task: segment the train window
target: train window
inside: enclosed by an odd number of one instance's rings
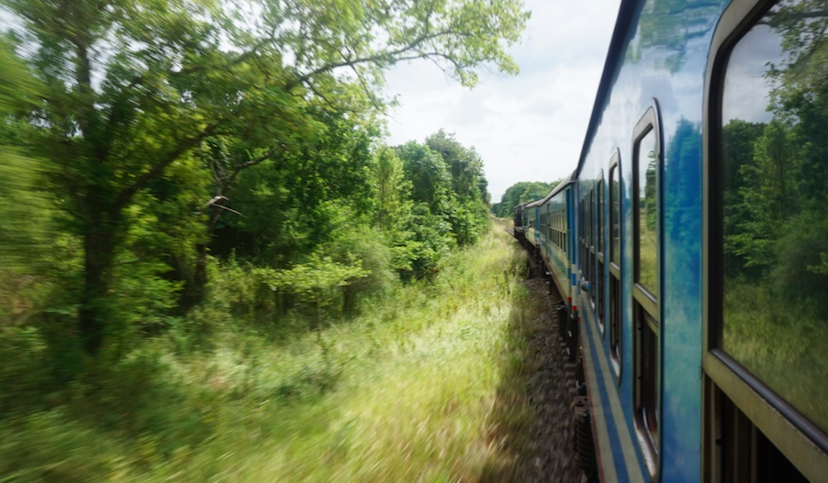
[[[556,211],[553,216],[554,216],[554,220],[555,236],[556,245],[559,249],[561,246],[560,234],[559,225],[559,215],[557,211]]]
[[[557,230],[558,244],[558,248],[564,251],[563,228],[563,223],[561,223],[561,210],[555,211],[555,229]]]
[[[651,128],[638,143],[635,159],[636,166],[635,179],[635,195],[636,209],[634,215],[636,219],[635,227],[636,233],[636,281],[650,293],[654,298],[658,299],[658,258],[657,225],[658,218],[657,207],[657,186],[656,133]]]
[[[610,163],[609,180],[610,217],[609,222],[610,249],[609,276],[609,331],[611,360],[619,383],[621,372],[621,283],[620,260],[620,183],[618,179],[619,173],[618,165],[619,157],[616,152]]]
[[[717,275],[721,284],[719,348],[821,430],[823,441],[828,441],[828,358],[828,333],[825,329],[828,318],[828,209],[828,114],[828,95],[825,2],[783,1],[775,6],[739,39],[732,49],[722,74],[718,174],[721,211],[717,215],[721,232],[718,242],[721,270]]]
[[[584,205],[586,217],[585,228],[586,231],[585,236],[585,258],[584,262],[588,280],[592,282],[592,276],[590,268],[591,266],[590,245],[591,233],[591,227],[590,194],[588,193],[584,201]]]
[[[604,218],[603,214],[604,210],[604,181],[602,176],[597,185],[596,197],[597,201],[596,218],[596,229],[597,233],[596,242],[596,274],[595,278],[597,311],[597,320],[602,332],[604,331],[604,253],[604,248],[603,244],[604,236]]]
[[[557,224],[558,230],[559,246],[564,253],[566,252],[565,241],[564,227],[563,220],[563,214],[560,209],[556,214]]]
[[[601,178],[598,182],[598,189],[597,193],[598,200],[597,213],[598,213],[596,218],[598,222],[598,236],[596,242],[598,246],[598,253],[603,255],[604,251],[604,176],[602,173]]]
[[[643,382],[636,387],[635,404],[638,410],[637,421],[642,438],[646,439],[646,444],[657,453],[658,446],[658,425],[660,408],[659,407],[658,389],[660,384],[658,362],[658,325],[654,318],[647,313],[642,307],[637,306],[639,324],[637,328],[638,348],[636,367],[637,379]]]
[[[567,240],[568,232],[568,228],[565,207],[561,212],[562,221],[561,219],[562,227],[562,231],[563,235],[562,240],[564,253],[568,252]]]
[[[620,265],[620,241],[621,233],[620,228],[621,200],[620,181],[618,171],[618,166],[617,164],[611,168],[610,179],[610,196],[611,202],[610,225],[611,225],[610,258],[613,263]]]
[[[586,233],[587,233],[586,203],[585,199],[582,199],[579,204],[580,244],[580,257],[579,261],[581,274],[584,282],[589,282],[589,275],[587,269],[588,265]]]
[[[651,107],[635,127],[633,161],[633,207],[634,256],[633,317],[634,330],[633,345],[633,372],[634,418],[636,431],[644,459],[651,476],[656,476],[660,443],[659,435],[660,409],[660,331],[658,298],[659,294],[659,254],[658,245],[660,198],[658,194],[659,173],[661,165],[661,158],[656,108]]]
[[[589,275],[589,279],[592,283],[590,289],[589,294],[590,302],[594,308],[596,301],[596,293],[598,289],[596,272],[595,267],[595,240],[596,236],[595,215],[595,191],[592,187],[589,192],[588,203],[588,244],[589,248],[587,256],[589,257],[587,263]]]
[[[561,241],[559,212],[557,210],[554,214],[555,232],[556,240],[556,244],[560,249],[561,247]]]

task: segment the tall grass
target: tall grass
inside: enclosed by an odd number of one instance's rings
[[[0,481],[152,481],[279,482],[497,481],[509,476],[529,413],[522,386],[527,362],[526,336],[531,329],[536,308],[519,282],[525,268],[524,256],[500,227],[496,227],[476,245],[455,255],[435,283],[400,287],[395,294],[349,322],[329,320],[321,330],[308,331],[306,323],[281,324],[278,337],[256,325],[231,322],[215,323],[208,336],[181,329],[143,344],[121,363],[89,371],[92,375],[46,398],[45,408],[20,412],[0,420]]]

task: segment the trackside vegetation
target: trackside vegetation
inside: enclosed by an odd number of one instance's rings
[[[450,256],[434,281],[397,286],[386,300],[369,304],[361,314],[349,320],[325,319],[310,332],[300,317],[286,317],[279,326],[244,323],[218,308],[240,302],[234,299],[244,284],[254,284],[252,274],[238,275],[235,280],[214,278],[208,287],[215,304],[133,349],[116,364],[95,370],[61,390],[50,393],[38,411],[11,411],[0,422],[0,473],[6,481],[409,481],[501,481],[512,472],[521,435],[530,416],[525,396],[526,336],[533,328],[537,308],[520,282],[527,272],[525,256],[500,226],[493,228],[472,247]],[[190,330],[206,318],[214,322],[209,332]],[[45,349],[29,334],[33,356]]]
[[[0,361],[0,481],[373,481],[466,478],[508,464],[491,430],[496,420],[492,391],[503,379],[503,354],[514,350],[507,327],[513,303],[497,294],[520,294],[513,286],[518,263],[501,235],[490,234],[489,197],[481,156],[445,130],[395,147],[385,143],[385,113],[396,100],[384,90],[384,75],[399,62],[427,61],[464,86],[475,86],[478,66],[514,75],[519,71],[506,49],[519,40],[529,15],[520,0],[477,1],[355,0],[0,0]],[[485,255],[479,268],[469,261],[471,247]]]

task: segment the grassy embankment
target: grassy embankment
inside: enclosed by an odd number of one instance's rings
[[[330,324],[318,333],[296,328],[275,338],[257,329],[226,328],[214,331],[207,351],[172,336],[158,338],[135,351],[126,362],[61,392],[45,409],[24,412],[0,421],[0,481],[280,481],[388,482],[393,481],[506,481],[522,443],[520,434],[530,415],[523,390],[527,366],[526,335],[531,332],[536,308],[519,282],[526,262],[517,247],[497,224],[476,246],[457,255],[433,286],[410,286],[399,289],[394,297],[353,321]]]

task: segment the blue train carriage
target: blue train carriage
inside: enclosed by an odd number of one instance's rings
[[[572,212],[569,208],[571,204],[569,200],[572,195],[573,174],[564,179],[541,201],[541,225],[544,236],[544,241],[540,248],[541,254],[550,277],[566,305],[571,310],[572,305],[573,267],[572,263],[574,259],[571,253],[570,229]]]
[[[539,208],[541,200],[537,200],[524,205],[524,209],[526,213],[526,218],[527,222],[524,235],[527,241],[536,249],[538,249],[540,233],[540,212]]]
[[[515,206],[512,210],[512,220],[514,227],[514,232],[515,236],[518,240],[522,240],[524,234],[526,230],[526,213],[523,207],[526,203]]]
[[[577,307],[600,478],[606,482],[715,482],[828,481],[828,294],[828,54],[828,2],[824,0],[772,2],[753,0],[623,0],[573,183],[572,245],[566,247],[576,261],[574,303]]]

